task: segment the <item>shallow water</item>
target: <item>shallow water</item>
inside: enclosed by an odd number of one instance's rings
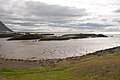
[[[55,58],[64,58],[74,56],[79,56],[84,55],[88,53],[91,53],[96,51],[105,49],[114,47],[119,46],[120,46],[120,38],[118,37],[110,37],[106,38],[92,38],[78,39],[63,41],[37,41],[33,40],[23,41],[6,41],[6,38],[0,38],[0,55],[1,53],[2,57],[9,58],[19,59],[17,58],[24,59],[39,59],[43,58],[46,59],[50,58],[48,59]]]

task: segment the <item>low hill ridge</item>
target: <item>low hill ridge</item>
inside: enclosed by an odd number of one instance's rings
[[[14,32],[12,30],[7,27],[0,21],[0,32]]]

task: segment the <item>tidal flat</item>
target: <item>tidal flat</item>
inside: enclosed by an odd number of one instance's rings
[[[14,67],[5,67],[4,63],[0,62],[1,63],[0,65],[4,64],[4,68],[0,68],[0,80],[49,80],[47,79],[52,80],[119,80],[120,78],[120,47],[115,47],[110,49],[98,51],[92,54],[89,54],[85,56],[78,57],[74,57],[67,59],[65,59],[55,64],[51,65],[46,65],[39,67],[39,66],[34,64],[34,67],[32,68],[28,67],[28,66],[25,68],[22,67],[22,69],[19,67],[15,69]],[[25,64],[23,63],[22,63],[23,65]],[[26,63],[27,65],[27,62]]]
[[[10,38],[0,38],[0,55],[5,58],[14,59],[32,59],[36,60],[43,59],[50,59],[63,58],[75,56],[80,56],[84,55],[100,50],[102,50],[118,46],[120,46],[120,38],[118,37],[100,37],[96,38],[97,37],[93,38],[88,38],[76,39],[53,41],[39,41],[39,39],[29,40],[18,40],[8,41],[6,40]]]
[[[114,36],[112,37],[107,37],[93,38],[73,39],[62,41],[39,41],[38,39],[32,40],[24,40],[20,41],[16,40],[12,41],[7,41],[8,38],[0,38],[0,80],[49,80],[98,80],[118,80],[120,79],[119,74],[120,76],[120,47],[116,47],[120,45],[120,40],[119,36],[115,37]]]

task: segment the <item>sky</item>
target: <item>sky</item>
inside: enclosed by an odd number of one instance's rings
[[[0,20],[8,27],[14,31],[27,32],[25,31],[34,32],[119,32],[120,30],[120,0],[0,0]]]

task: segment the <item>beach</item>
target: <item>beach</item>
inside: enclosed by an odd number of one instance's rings
[[[1,38],[0,41],[0,48],[1,52],[0,57],[0,80],[49,80],[47,79],[54,80],[78,80],[82,79],[89,80],[119,80],[120,71],[119,67],[120,63],[120,41],[118,35],[117,37],[99,38],[92,38],[78,39],[72,40],[74,39],[62,41],[44,41],[32,40],[12,41],[6,41],[7,38]],[[52,54],[50,57],[50,53]]]
[[[12,59],[22,59],[26,60],[30,59],[33,60],[50,59],[63,58],[76,56],[80,56],[85,55],[89,53],[93,53],[93,52],[106,49],[118,46],[120,46],[120,40],[118,36],[116,37],[99,38],[89,38],[79,39],[75,39],[60,41],[44,41],[32,40],[12,41],[7,41],[6,42],[7,38],[1,38],[0,41],[0,55],[5,58]]]
[[[0,80],[49,80],[47,79],[54,80],[74,80],[74,79],[77,80],[83,79],[90,80],[119,80],[120,78],[120,58],[120,47],[115,47],[110,49],[98,51],[84,56],[69,57],[65,59],[63,59],[58,62],[57,63],[55,59],[55,63],[47,65],[42,65],[36,62],[29,62],[25,60],[26,61],[16,60],[0,59]]]

